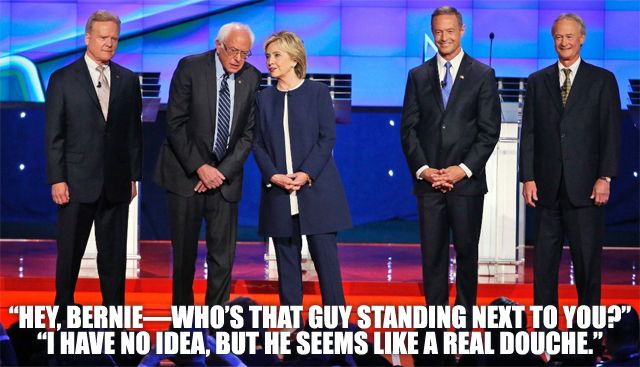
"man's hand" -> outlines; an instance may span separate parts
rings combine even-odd
[[[197,171],[200,181],[204,184],[207,189],[215,189],[221,186],[226,178],[218,169],[208,164],[203,164]]]
[[[592,192],[590,197],[594,202],[595,206],[602,206],[608,203],[610,192],[610,182],[600,178],[596,180],[596,181],[593,187]]]
[[[293,185],[296,186],[295,191],[299,190],[304,186],[310,183],[311,182],[310,177],[307,173],[300,171],[292,174],[288,174],[287,177],[293,180]]]
[[[70,198],[68,186],[66,182],[61,182],[59,183],[53,184],[51,189],[52,197],[53,201],[58,205],[64,205],[69,203]]]
[[[531,207],[536,207],[536,204],[534,204],[538,201],[537,190],[537,186],[535,182],[536,181],[526,181],[523,185],[523,197],[525,201],[525,203]]]
[[[131,181],[131,198],[130,203],[132,202],[137,195],[137,186],[135,181]]]
[[[291,193],[292,192],[297,190],[298,188],[294,183],[293,179],[284,174],[276,174],[271,177],[270,182],[283,189]]]
[[[208,190],[202,181],[198,181],[197,185],[194,187],[194,191],[198,193],[202,193]]]
[[[461,167],[457,165],[453,165],[448,167],[444,169],[439,170],[440,178],[445,181],[449,182],[450,184],[454,185],[460,181],[464,178],[466,178],[466,173]]]
[[[444,193],[448,192],[453,188],[453,184],[447,182],[442,175],[443,170],[439,170],[431,168],[427,168],[421,172],[420,177],[424,180],[431,183],[433,188],[437,189]]]

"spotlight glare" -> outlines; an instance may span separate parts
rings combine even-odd
[[[26,116],[26,112],[23,111],[19,113],[21,114],[19,115],[21,119],[24,119]]]
[[[389,120],[389,125],[393,127],[394,125],[395,127],[395,121],[393,120]]]
[[[394,174],[393,170],[389,170],[388,173],[389,176],[392,177],[394,176]]]
[[[21,163],[19,166],[19,170],[22,171],[25,169],[25,165]]]

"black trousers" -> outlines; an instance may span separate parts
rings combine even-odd
[[[478,246],[482,221],[484,195],[466,196],[438,193],[425,194],[417,197],[419,218],[422,256],[423,284],[426,301],[428,305],[448,305],[449,291],[449,231],[452,230],[454,247],[456,252],[456,299],[455,304],[464,306],[470,316],[473,307],[476,303],[478,275]]]
[[[552,206],[537,206],[537,235],[534,251],[534,304],[543,306],[550,305],[558,307],[558,294],[559,270],[564,240],[568,239],[574,272],[574,277],[578,295],[578,304],[583,305],[599,305],[601,298],[601,269],[602,243],[605,225],[604,208],[593,205],[585,207],[576,207],[571,204],[567,196],[564,181],[560,186],[558,198]]]
[[[299,217],[295,215],[292,219],[293,227],[293,237],[274,237],[279,283],[280,305],[302,305],[303,297],[303,290],[301,262],[302,239],[300,229]],[[323,305],[345,305],[337,248],[336,233],[323,234],[307,235],[310,254],[317,272],[322,296]]]
[[[86,248],[92,225],[95,221],[95,232],[97,252],[97,262],[103,305],[124,305],[126,270],[126,247],[129,203],[110,203],[103,194],[95,203],[83,203],[71,202],[58,208],[58,227],[56,273],[56,290],[55,305],[74,305],[74,295],[82,258]]]
[[[207,288],[205,298],[206,306],[220,305],[229,300],[231,285],[231,276],[236,246],[237,215],[238,216],[237,204],[226,201],[218,190],[213,190],[187,197],[168,192],[168,202],[171,226],[171,234],[173,254],[173,271],[172,304],[177,305],[194,305],[193,283],[195,274],[199,235],[203,219],[205,223],[207,254],[206,258],[207,268]]]

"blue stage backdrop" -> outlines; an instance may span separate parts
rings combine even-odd
[[[553,19],[562,12],[575,12],[583,17],[587,26],[587,39],[582,54],[584,59],[613,71],[618,79],[623,110],[628,107],[629,78],[640,78],[640,2],[633,0],[598,0],[576,1],[526,0],[494,1],[474,0],[430,1],[393,0],[251,1],[210,0],[72,1],[25,0],[21,1],[0,1],[0,63],[1,139],[0,214],[3,237],[8,233],[51,238],[56,212],[44,176],[44,117],[42,103],[48,80],[53,71],[81,56],[84,49],[84,23],[91,12],[102,7],[117,13],[123,20],[121,40],[115,61],[136,71],[161,72],[161,99],[166,102],[171,77],[180,57],[213,48],[216,31],[225,22],[238,21],[250,24],[257,36],[250,62],[265,72],[262,43],[273,31],[285,29],[298,33],[303,39],[309,55],[309,73],[351,73],[353,80],[353,123],[339,126],[335,157],[341,172],[355,223],[360,224],[395,218],[415,219],[416,211],[410,179],[399,144],[399,119],[407,72],[435,52],[428,46],[430,15],[435,7],[450,3],[462,12],[466,26],[463,49],[486,63],[489,56],[489,33],[494,31],[493,64],[498,76],[526,77],[530,73],[556,61],[550,31]],[[622,171],[613,186],[607,222],[609,230],[638,233],[638,128],[625,111],[623,122]],[[141,225],[143,239],[169,238],[164,194],[151,180],[160,142],[164,137],[164,116],[162,111],[157,122],[145,125],[145,179],[142,192]],[[259,180],[257,168],[251,157],[247,164],[247,177],[240,209],[240,225],[256,225],[259,194]]]
[[[136,71],[161,72],[161,98],[166,101],[170,79],[179,59],[188,54],[202,52],[213,47],[215,35],[220,25],[232,20],[249,24],[256,32],[256,41],[250,61],[265,72],[262,42],[275,30],[287,29],[298,33],[304,41],[309,55],[309,70],[313,73],[345,73],[353,75],[353,103],[358,106],[401,106],[407,70],[420,64],[425,56],[425,36],[430,37],[430,15],[435,7],[447,4],[457,7],[463,15],[466,26],[463,48],[473,56],[488,63],[489,53],[489,33],[494,31],[493,65],[498,76],[523,77],[540,68],[554,62],[555,56],[550,30],[553,19],[562,12],[575,12],[584,18],[588,31],[582,55],[587,61],[614,71],[619,81],[623,108],[627,105],[628,79],[640,77],[640,3],[636,0],[587,0],[583,1],[519,0],[453,0],[449,1],[373,0],[294,0],[250,1],[216,0],[206,1],[184,0],[120,0],[105,2],[85,0],[24,0],[0,2],[0,101],[41,101],[42,93],[52,72],[77,57],[75,52],[84,47],[84,24],[90,13],[102,7],[115,12],[123,19],[122,40],[115,60]],[[434,52],[427,47],[426,54],[431,56]]]

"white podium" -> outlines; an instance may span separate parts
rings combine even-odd
[[[495,277],[495,281],[515,280],[518,275],[518,265],[524,261],[524,202],[520,199],[521,185],[518,180],[518,142],[520,126],[512,111],[518,104],[502,103],[503,114],[514,122],[502,122],[499,141],[486,166],[488,192],[485,196],[482,227],[479,244],[479,276]]]
[[[139,278],[139,262],[140,258],[139,251],[139,228],[138,219],[140,191],[140,184],[138,181],[137,186],[138,195],[134,199],[129,206],[127,242],[127,251],[126,278]],[[97,278],[98,274],[96,261],[97,255],[97,249],[95,239],[95,226],[93,226],[81,264],[79,277],[86,278]]]

